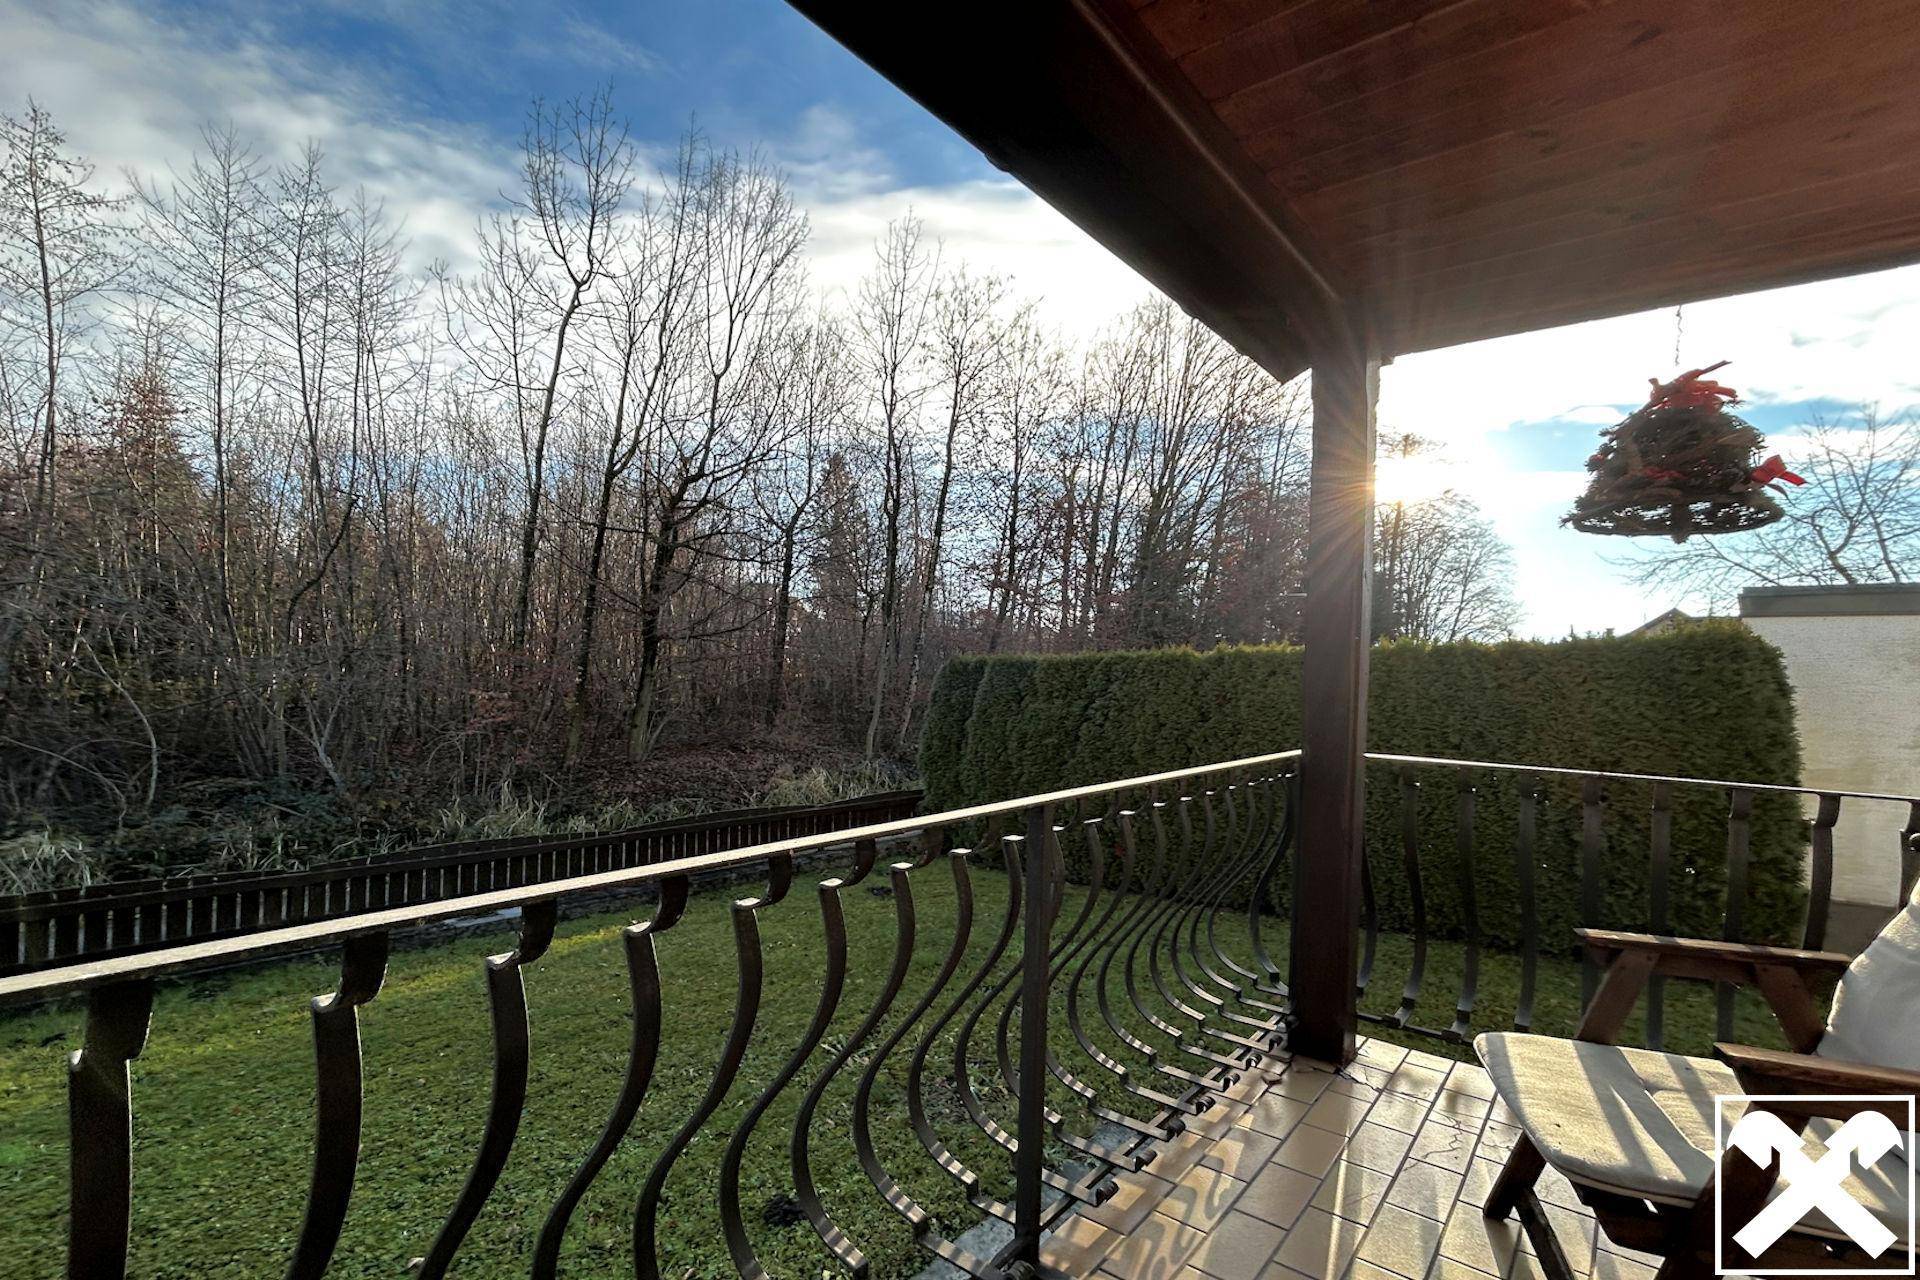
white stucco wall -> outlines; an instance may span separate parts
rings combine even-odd
[[[1893,615],[1748,616],[1745,624],[1781,650],[1794,692],[1803,753],[1803,785],[1814,788],[1909,795],[1920,793],[1920,614]],[[1908,819],[1907,805],[1844,800],[1835,834],[1835,900],[1890,905],[1899,899],[1900,835]]]

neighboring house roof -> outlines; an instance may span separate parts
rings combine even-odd
[[[1920,583],[1871,583],[1816,586],[1761,587],[1743,590],[1738,601],[1742,618],[1796,616],[1888,616],[1920,614]]]
[[[1671,608],[1626,633],[1630,636],[1653,635],[1672,631],[1685,624],[1700,620],[1678,608]]]

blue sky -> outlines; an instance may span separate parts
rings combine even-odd
[[[234,48],[266,41],[308,53],[319,63],[347,65],[378,85],[396,110],[512,136],[519,128],[531,94],[562,98],[579,92],[585,82],[612,81],[620,106],[642,136],[669,137],[694,117],[717,136],[742,139],[782,136],[810,109],[861,122],[863,131],[886,140],[896,179],[907,185],[986,176],[980,157],[786,5],[768,0],[699,0],[695,2],[518,4],[435,0],[309,0],[281,5],[164,2],[145,6],[158,20]]]
[[[1084,337],[1150,291],[1136,276],[778,0],[504,3],[499,0],[299,0],[274,6],[230,0],[0,0],[0,80],[14,110],[28,94],[45,104],[109,182],[186,163],[202,126],[230,124],[273,162],[317,138],[342,186],[363,188],[404,220],[416,265],[467,258],[475,220],[513,181],[513,148],[530,97],[564,98],[609,81],[643,146],[664,153],[691,120],[722,144],[759,148],[786,168],[812,226],[810,269],[823,294],[846,290],[866,268],[875,234],[911,207],[943,243],[946,260],[1009,275],[1069,337]],[[1628,628],[1674,604],[1702,610],[1711,602],[1634,586],[1625,567],[1632,545],[1569,533],[1556,522],[1580,488],[1597,430],[1643,398],[1647,377],[1674,373],[1675,316],[1667,310],[1401,358],[1382,375],[1382,424],[1439,440],[1448,464],[1438,474],[1476,499],[1515,548],[1515,583],[1531,635]],[[1748,394],[1747,414],[1792,462],[1797,431],[1816,416],[1843,420],[1864,402],[1894,414],[1920,401],[1920,268],[1687,306],[1681,367],[1733,360],[1722,377]]]

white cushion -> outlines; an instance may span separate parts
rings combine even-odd
[[[1473,1044],[1500,1097],[1550,1166],[1578,1185],[1665,1204],[1691,1205],[1704,1190],[1713,1167],[1715,1097],[1742,1094],[1732,1070],[1713,1060],[1519,1033],[1486,1033]],[[1908,1169],[1898,1154],[1890,1154],[1872,1169],[1852,1175],[1846,1184],[1858,1200],[1904,1239],[1906,1234]],[[1805,1231],[1838,1239],[1846,1237],[1816,1212],[1804,1220]],[[1815,1120],[1808,1136],[1822,1140],[1837,1127],[1832,1121]],[[1737,1100],[1723,1109],[1728,1124],[1745,1112]]]
[[[1920,882],[1914,892],[1875,939],[1850,964],[1836,989],[1827,1024],[1827,1031],[1815,1050],[1818,1056],[1920,1072]]]

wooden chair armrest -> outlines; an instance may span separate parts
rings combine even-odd
[[[1841,973],[1851,961],[1841,954],[1732,942],[1583,928],[1574,931],[1589,951],[1606,965],[1606,974],[1574,1035],[1579,1039],[1611,1044],[1649,978],[1659,976],[1756,987],[1780,1023],[1789,1045],[1800,1051],[1811,1050],[1825,1031],[1809,985],[1810,977]]]
[[[1851,960],[1844,954],[1725,941],[1584,928],[1575,930],[1576,935],[1588,949],[1605,956],[1628,951],[1654,952],[1656,970],[1664,975],[1728,980],[1727,967],[1733,965],[1750,972],[1758,966],[1784,967],[1811,974],[1842,972]]]
[[[1884,1103],[1865,1100],[1841,1102],[1818,1098],[1765,1104],[1767,1109],[1793,1114],[1843,1119],[1863,1111],[1879,1110],[1905,1131],[1911,1118],[1909,1106],[1920,1094],[1920,1072],[1728,1043],[1715,1043],[1714,1055],[1731,1066],[1746,1093],[1765,1095],[1886,1095]]]

